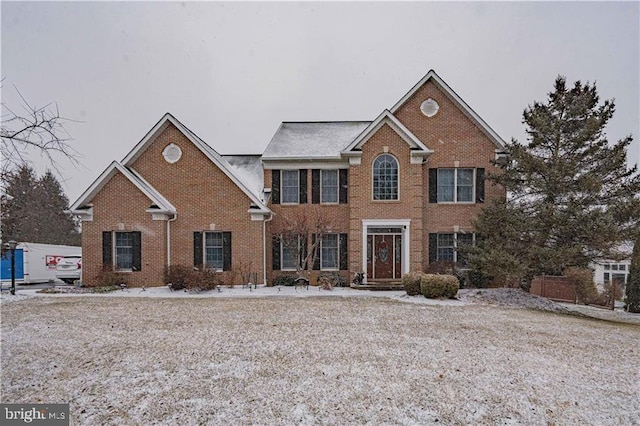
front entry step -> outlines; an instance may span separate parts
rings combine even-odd
[[[366,290],[379,291],[390,291],[405,290],[401,282],[393,282],[372,282],[365,284],[351,284],[350,287],[354,289]]]

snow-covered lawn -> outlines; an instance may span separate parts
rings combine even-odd
[[[640,424],[640,326],[618,324],[540,311],[477,303],[481,295],[469,292],[461,301],[428,301],[392,293],[354,292],[340,289],[325,293],[313,288],[308,290],[281,289],[257,289],[256,294],[274,293],[265,297],[227,297],[232,293],[249,292],[245,288],[200,297],[184,293],[162,298],[161,289],[133,290],[106,296],[73,296],[3,297],[1,306],[2,384],[0,399],[6,403],[71,403],[72,424],[436,424]]]

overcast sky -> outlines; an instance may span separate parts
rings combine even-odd
[[[63,116],[80,122],[66,124],[81,164],[77,167],[61,159],[63,177],[59,177],[72,203],[113,160],[120,161],[166,112],[170,112],[221,154],[261,153],[282,121],[372,120],[401,97],[432,68],[503,138],[526,141],[521,111],[535,100],[545,101],[557,75],[565,75],[570,83],[577,80],[596,82],[601,99],[616,98],[616,112],[606,131],[611,142],[633,133],[635,140],[629,152],[630,163],[640,163],[639,124],[640,3],[519,2],[303,3],[296,2],[274,3],[214,2],[118,3],[96,2],[1,2],[3,101],[15,107],[19,104],[14,85],[33,106],[56,102]],[[46,169],[43,161],[34,156],[39,175]]]

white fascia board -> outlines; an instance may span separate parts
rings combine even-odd
[[[160,207],[160,209],[153,209],[154,212],[171,213],[175,213],[175,208],[162,197],[159,197],[146,181],[142,181],[128,169],[114,160],[92,184],[73,204],[69,209],[75,214],[82,215],[80,207],[90,202],[94,197],[117,172],[121,173],[132,183],[152,202]]]
[[[116,161],[112,161],[112,162],[92,183],[79,197],[70,207],[69,210],[74,211],[83,210],[79,208],[92,200],[93,198],[106,183],[117,170],[117,166],[119,165]]]
[[[491,138],[498,149],[505,149],[505,142],[480,116],[445,82],[436,74],[434,70],[430,70],[417,84],[413,86],[411,90],[404,95],[390,110],[392,114],[396,113],[405,102],[430,79],[432,79],[458,104]]]

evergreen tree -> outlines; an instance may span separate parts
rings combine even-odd
[[[614,102],[609,99],[600,105],[595,84],[576,82],[571,90],[566,87],[565,77],[558,77],[546,103],[535,102],[524,111],[523,120],[527,127],[529,145],[523,145],[514,139],[507,146],[511,160],[498,164],[501,171],[488,177],[507,188],[509,196],[508,202],[487,207],[478,219],[475,230],[486,237],[471,254],[471,265],[486,273],[495,268],[495,259],[502,255],[510,257],[524,276],[529,278],[539,273],[560,274],[568,266],[587,267],[591,261],[618,257],[617,249],[621,243],[630,239],[632,229],[640,218],[640,175],[636,166],[628,169],[626,163],[627,149],[632,140],[631,135],[610,146],[604,130],[615,109]],[[495,217],[502,218],[502,222],[496,222]]]
[[[626,283],[625,293],[626,311],[634,313],[640,313],[640,229],[635,240],[632,257],[630,271],[627,284]]]
[[[5,190],[1,198],[2,206],[2,234],[3,240],[13,239],[20,242],[24,242],[71,245],[80,245],[80,235],[77,230],[77,226],[72,217],[63,211],[68,208],[68,200],[56,178],[48,170],[39,180],[30,166],[24,165],[16,171],[6,175]]]

